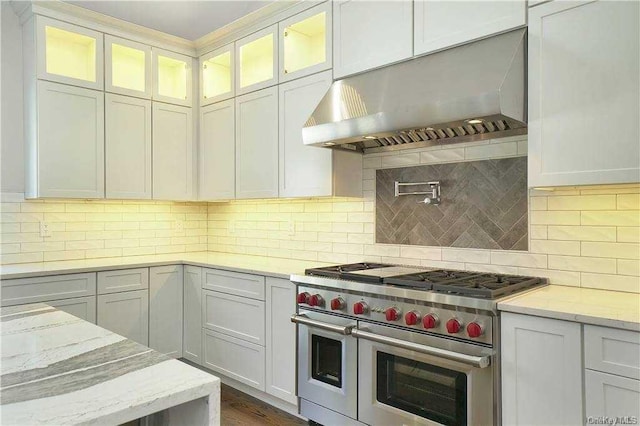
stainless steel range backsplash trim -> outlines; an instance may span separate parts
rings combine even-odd
[[[517,250],[528,250],[527,157],[512,158],[376,170],[376,243],[469,248]],[[395,196],[395,181],[402,182],[420,182],[439,181],[441,186],[441,201],[439,205],[424,204],[424,195]]]

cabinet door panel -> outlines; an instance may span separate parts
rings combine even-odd
[[[376,1],[340,0],[334,2],[333,27],[334,78],[339,78],[406,59],[411,57],[413,53],[413,1]]]
[[[235,199],[235,101],[232,99],[201,108],[200,117],[200,146],[199,159],[200,163],[199,200]]]
[[[213,269],[204,268],[203,271],[203,288],[219,292],[260,300],[265,300],[265,277],[263,276]]]
[[[183,307],[184,311],[183,338],[183,354],[184,358],[202,365],[202,268],[199,267],[184,265],[184,303]]]
[[[266,308],[266,329],[267,333],[266,348],[266,392],[293,404],[297,404],[296,390],[295,386],[296,376],[295,369],[290,367],[296,364],[296,327],[290,320],[291,315],[295,312],[296,306],[295,300],[296,294],[296,289],[294,284],[288,280],[271,278],[268,277],[266,289],[267,293]]]
[[[183,331],[183,265],[167,266],[153,267],[149,269],[149,347],[169,356],[176,358],[182,357]]]
[[[200,57],[200,67],[199,71],[200,79],[200,105],[202,106],[232,98],[235,94],[235,70],[236,66],[234,44],[232,43],[228,45],[211,52]]]
[[[582,391],[582,379],[583,369],[581,352],[581,325],[577,323],[509,313],[503,313],[501,325],[502,335],[501,349],[502,385],[502,407],[503,423],[507,425],[532,425],[536,424],[553,425],[583,424]]]
[[[273,87],[236,98],[236,199],[278,197],[278,87]]]
[[[191,108],[170,105],[158,103],[153,103],[153,198],[163,200],[188,200],[192,198],[193,184],[193,163],[192,114]]]
[[[144,290],[148,289],[149,285],[149,272],[148,268],[137,268],[135,269],[131,269],[107,271],[98,272],[97,279],[98,294],[116,293],[125,291]]]
[[[528,138],[529,187],[544,186],[623,183],[640,181],[640,128],[637,123],[640,112],[638,97],[640,90],[640,3],[599,1],[587,2],[556,2],[540,4],[529,10],[528,50],[529,54],[529,108]],[[603,123],[616,123],[612,127]]]
[[[104,94],[98,91],[42,81],[38,81],[38,91],[37,110],[38,116],[37,175],[39,197],[80,198],[104,198]]]
[[[83,296],[91,296],[96,294],[96,273],[84,273],[80,274],[73,274],[28,278],[12,279],[0,281],[1,289],[1,306],[9,306],[40,302],[44,302],[48,303],[53,300],[75,298],[79,298]]]
[[[136,291],[99,295],[97,299],[97,325],[144,345],[148,347],[149,323],[149,294],[148,290],[140,290]]]
[[[584,325],[584,340],[585,366],[590,369],[609,373],[635,379],[640,381],[640,333],[634,331],[615,329],[590,325]]]
[[[526,0],[492,1],[451,1],[414,0],[414,54],[419,55],[432,52],[468,42],[526,25]]]
[[[204,301],[203,322],[205,327],[220,333],[228,335],[256,344],[264,346],[265,342],[265,325],[264,320],[265,306],[265,302],[216,292],[208,291],[205,290],[203,295]]]
[[[152,146],[151,123],[151,101],[107,93],[106,99],[106,197],[117,199],[127,198],[138,199],[151,199],[151,162]]]
[[[92,323],[96,323],[96,296],[87,297],[50,301],[46,301],[47,304],[65,312]]]
[[[152,49],[152,59],[153,77],[152,81],[153,91],[152,100],[185,106],[192,106],[193,93],[192,84],[193,73],[192,64],[193,60],[191,57],[156,48]]]
[[[585,375],[585,392],[586,414],[587,418],[607,417],[611,419],[618,417],[631,417],[640,418],[640,381],[618,376],[590,370],[586,370]]]
[[[279,135],[279,169],[280,197],[312,196],[331,196],[333,180],[332,159],[333,151],[304,145],[302,139],[302,128],[332,83],[332,71],[328,71],[281,85],[279,89],[280,130]]]
[[[105,34],[105,91],[125,95],[150,99],[152,95],[151,47],[143,44]]]
[[[277,33],[278,25],[276,24],[254,33],[242,39],[235,42],[235,57],[237,62],[235,82],[236,86],[236,95],[241,95],[268,87],[272,86],[278,83],[278,38]]]

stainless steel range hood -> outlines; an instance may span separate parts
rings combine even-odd
[[[404,62],[334,82],[303,128],[304,144],[366,152],[414,148],[434,145],[487,139],[526,133],[526,30],[521,29],[437,53]]]

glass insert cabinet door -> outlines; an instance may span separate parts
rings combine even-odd
[[[51,81],[99,90],[103,90],[103,35],[99,32],[40,16],[36,16],[36,31],[38,79]]]
[[[106,59],[105,72],[105,91],[149,99],[152,94],[151,47],[142,44],[108,35],[105,35],[105,55]]]
[[[375,394],[378,402],[444,425],[454,426],[467,424],[467,377],[465,373],[451,370],[379,351],[376,355],[376,385]]]
[[[286,81],[332,68],[332,14],[331,10],[332,2],[325,2],[279,23],[279,33],[280,59],[279,64],[280,82]]]
[[[191,106],[192,100],[192,58],[187,56],[164,50],[153,48],[153,99],[164,102],[186,106]]]
[[[213,51],[205,55],[200,58],[200,76],[201,80],[200,89],[200,104],[204,106],[219,101],[225,100],[233,97],[235,93],[235,75],[234,71],[235,63],[235,52],[233,44],[229,45]]]
[[[257,32],[238,41],[235,43],[236,56],[238,63],[236,69],[236,96],[254,91],[274,85],[278,83],[277,65],[277,24]]]

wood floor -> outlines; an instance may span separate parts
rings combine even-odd
[[[221,384],[221,426],[228,426],[276,425],[281,426],[291,426],[306,425],[306,422],[298,418],[226,385]]]

